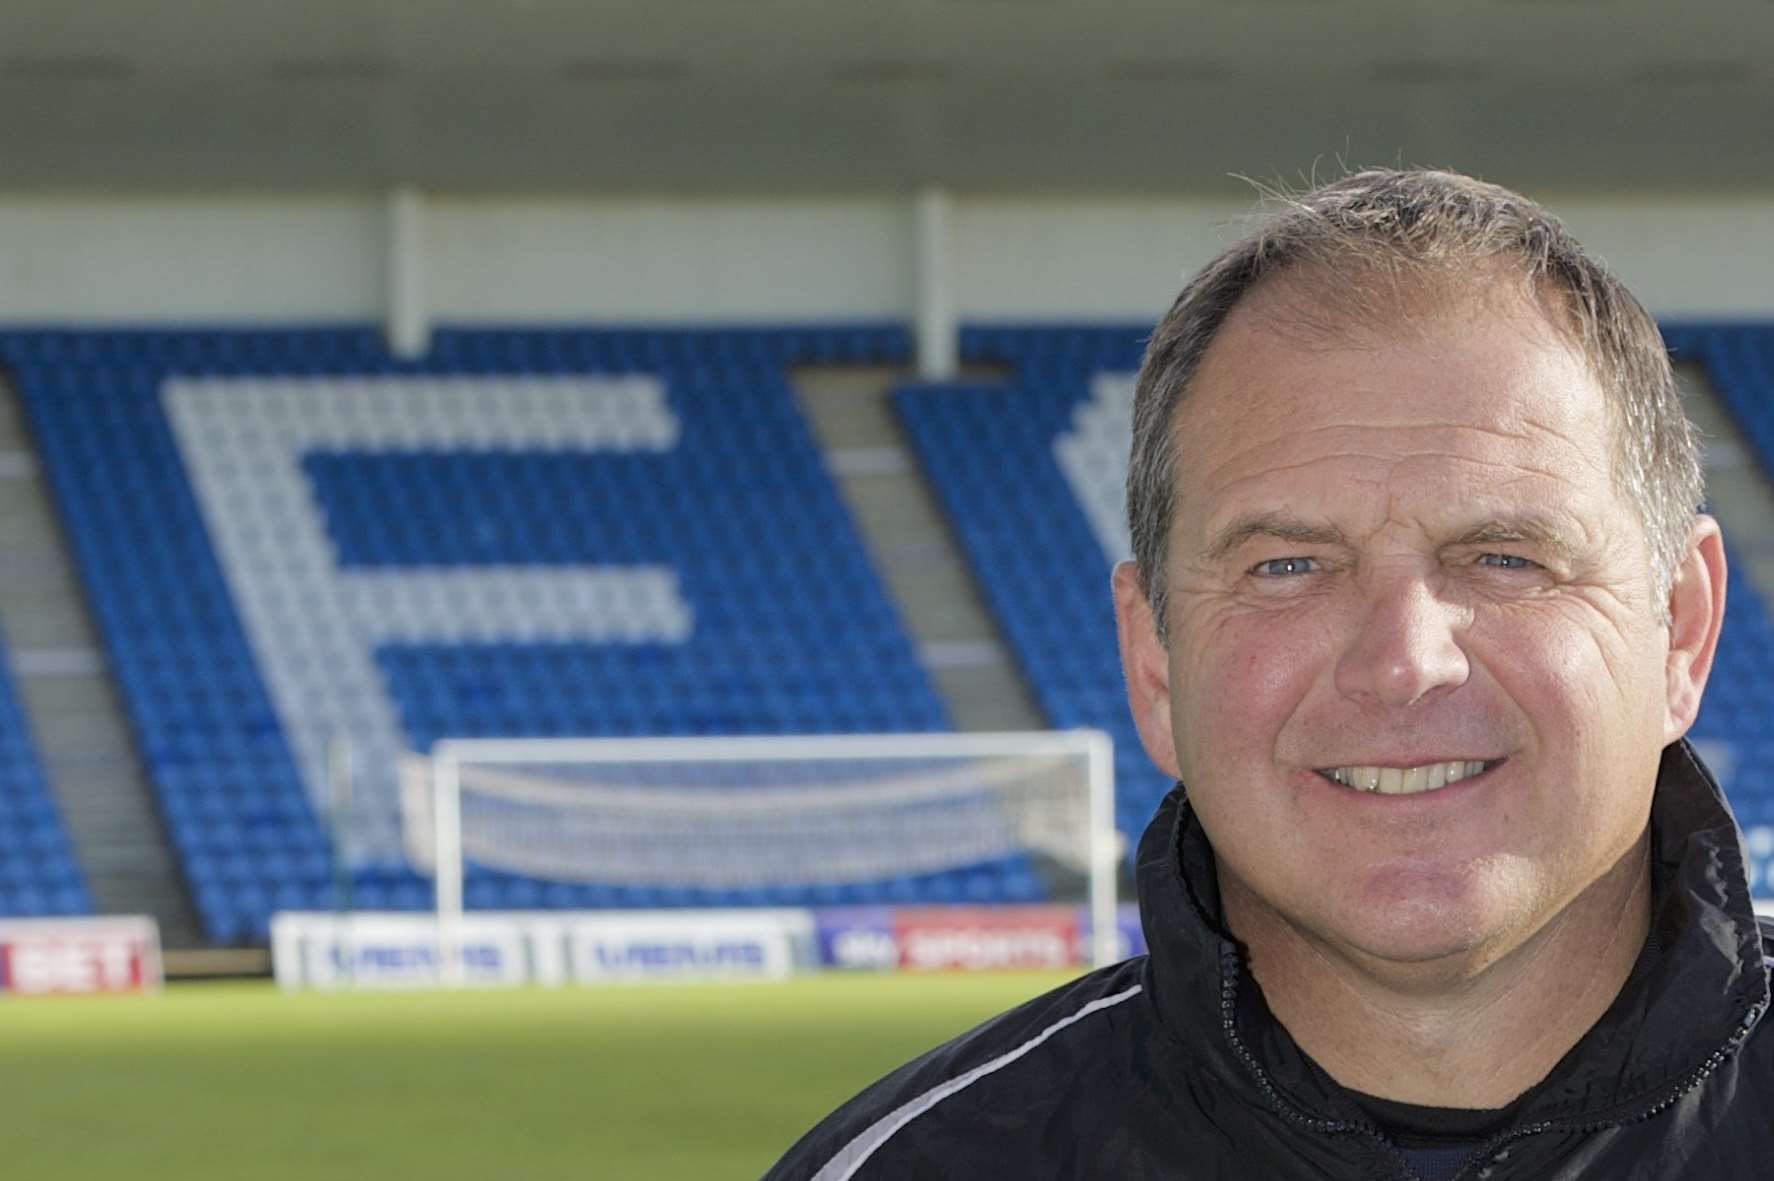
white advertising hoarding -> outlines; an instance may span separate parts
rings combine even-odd
[[[796,937],[810,945],[814,929],[812,916],[804,911],[646,912],[572,919],[567,925],[568,962],[574,980],[655,980],[666,978],[788,977],[794,969]]]
[[[808,911],[762,910],[758,911],[618,912],[484,912],[464,916],[458,930],[462,984],[483,987],[687,979],[780,978],[791,973],[799,959],[813,958],[814,922]],[[284,989],[438,988],[444,977],[439,923],[433,915],[380,913],[348,915],[290,912],[274,915],[271,926],[274,973]]]

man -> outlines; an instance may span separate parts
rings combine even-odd
[[[1198,274],[1154,333],[1137,385],[1128,504],[1136,557],[1113,575],[1129,701],[1147,753],[1179,781],[1139,845],[1139,891],[1150,956],[1100,971],[1010,1012],[889,1075],[815,1129],[769,1174],[773,1178],[1559,1178],[1774,1177],[1774,1038],[1758,1032],[1768,1001],[1767,942],[1752,913],[1737,830],[1716,785],[1685,742],[1710,669],[1724,609],[1725,561],[1717,525],[1699,513],[1700,464],[1656,327],[1640,305],[1539,207],[1513,193],[1450,173],[1377,171],[1352,175],[1301,197]]]

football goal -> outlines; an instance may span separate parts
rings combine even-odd
[[[547,881],[669,890],[716,905],[803,897],[872,899],[882,883],[928,882],[1005,865],[1045,900],[1088,904],[1094,960],[1105,964],[1116,958],[1116,887],[1120,846],[1114,826],[1112,747],[1105,733],[1081,730],[1061,732],[574,739],[453,739],[437,742],[429,759],[414,756],[402,771],[402,823],[410,859],[435,879],[441,966],[447,979],[461,971],[457,959],[466,864]]]

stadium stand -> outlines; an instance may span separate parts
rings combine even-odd
[[[0,917],[82,916],[93,912],[93,903],[49,788],[6,661],[0,659]]]
[[[218,942],[263,941],[272,910],[336,905],[322,756],[330,732],[352,735],[368,778],[391,776],[392,743],[422,749],[437,736],[592,735],[942,730],[948,724],[795,405],[783,364],[903,361],[909,342],[897,326],[780,330],[439,330],[423,363],[392,361],[371,329],[14,331],[0,335],[0,354],[21,395],[145,763],[209,936]],[[1024,864],[1004,861],[926,878],[729,894],[697,890],[544,883],[469,867],[469,905],[513,908],[1026,899],[1041,889]],[[401,859],[392,815],[358,815],[350,888],[358,908],[428,908],[429,888]],[[585,591],[586,567],[619,572]]]
[[[782,377],[787,364],[903,363],[910,345],[899,327],[867,326],[772,330],[442,329],[423,362],[393,361],[371,328],[0,331],[0,358],[19,391],[151,781],[210,939],[262,942],[271,912],[341,904],[322,773],[325,739],[346,733],[373,765],[442,737],[946,730],[944,716]],[[1049,723],[1104,728],[1116,739],[1119,828],[1136,834],[1168,785],[1142,755],[1125,709],[1106,582],[1111,557],[1127,551],[1120,506],[1131,386],[1144,328],[971,327],[962,334],[963,361],[1009,366],[1008,382],[902,386],[895,410]],[[470,866],[469,905],[510,908],[1036,900],[1042,883],[1015,859],[925,877],[749,891],[547,883]],[[1710,744],[1746,825],[1774,825],[1774,627],[1749,581],[1733,575],[1728,636],[1696,735]],[[29,847],[0,880],[0,911],[79,914],[90,910],[7,685],[0,692],[6,840]],[[1765,465],[1774,470],[1774,332],[1750,326],[1676,326],[1672,347],[1701,357]],[[393,815],[373,808],[355,824],[349,901],[362,909],[425,909],[431,892],[400,856]],[[1774,838],[1751,846],[1774,870]]]
[[[1759,324],[1681,324],[1664,326],[1665,336],[1674,355],[1679,359],[1695,360],[1704,366],[1723,403],[1736,422],[1765,470],[1774,474],[1774,326]]]
[[[1728,785],[1741,822],[1747,827],[1774,825],[1774,715],[1768,706],[1774,701],[1774,632],[1766,604],[1749,580],[1734,569],[1728,587],[1726,631],[1713,679],[1695,734],[1718,745],[1731,767]],[[1677,358],[1699,362],[1762,470],[1774,477],[1774,327],[1763,324],[1665,324],[1665,337]],[[1750,832],[1750,845],[1760,862],[1760,882],[1764,890],[1774,885],[1774,833]]]
[[[1050,725],[1100,727],[1114,736],[1116,753],[1117,827],[1136,835],[1169,785],[1143,754],[1125,705],[1108,584],[1110,557],[1127,549],[1119,517],[1127,435],[1125,376],[1137,368],[1145,331],[1128,328],[991,328],[965,328],[960,345],[964,363],[1009,364],[1014,374],[1008,382],[903,386],[893,395],[900,420],[975,574],[979,586]],[[1064,462],[1062,439],[1079,452],[1080,462]],[[1092,414],[1093,379],[1110,375],[1096,387],[1098,412]]]
[[[1117,752],[1117,824],[1125,834],[1137,834],[1168,785],[1141,752],[1125,704],[1107,584],[1112,561],[1131,552],[1121,515],[1132,385],[1149,329],[1115,326],[973,326],[962,331],[961,354],[966,363],[1008,365],[1006,381],[907,385],[894,392],[896,412],[1049,723],[1055,726],[1096,726],[1113,733]],[[1755,587],[1734,571],[1729,588],[1726,636],[1695,736],[1713,758],[1746,826],[1774,824],[1774,629]],[[1675,327],[1669,335],[1675,351],[1698,353],[1770,472],[1774,472],[1774,329],[1739,327]],[[1750,837],[1762,881],[1774,880],[1773,831]]]

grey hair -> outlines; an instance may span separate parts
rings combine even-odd
[[[1254,288],[1279,275],[1337,283],[1337,306],[1315,314],[1303,299],[1294,310],[1330,325],[1346,321],[1351,311],[1383,316],[1413,294],[1445,290],[1459,297],[1476,264],[1500,263],[1499,274],[1518,277],[1560,331],[1578,347],[1609,397],[1615,482],[1641,519],[1649,544],[1653,585],[1662,609],[1704,493],[1697,435],[1684,414],[1667,350],[1653,318],[1619,280],[1540,205],[1510,190],[1447,171],[1374,169],[1354,173],[1297,196],[1269,194],[1280,206],[1255,231],[1221,253],[1189,281],[1153,332],[1136,381],[1126,506],[1136,566],[1161,641],[1168,638],[1166,563],[1175,501],[1176,415],[1189,383],[1228,315]]]

